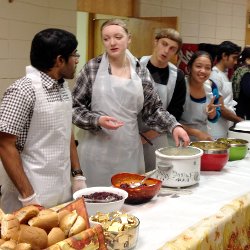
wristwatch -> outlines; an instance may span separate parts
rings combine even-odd
[[[71,173],[73,178],[74,177],[77,175],[82,175],[83,177],[83,171],[80,169],[73,170],[72,168]]]

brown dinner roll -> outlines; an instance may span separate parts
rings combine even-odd
[[[50,246],[56,243],[65,239],[65,235],[63,231],[62,232],[61,228],[57,227],[55,227],[49,232],[48,237],[48,246]]]
[[[0,246],[0,250],[12,250],[16,249],[16,243],[14,241],[10,240],[5,242]]]
[[[47,234],[44,229],[36,227],[25,225],[21,225],[20,227],[19,236],[17,242],[18,243],[27,243],[31,245],[32,250],[35,250],[47,248],[48,238]]]
[[[0,224],[1,226],[1,221],[3,217],[5,214],[1,208],[0,209]]]
[[[59,224],[59,226],[62,230],[64,233],[67,238],[69,233],[69,232],[71,228],[75,222],[77,218],[78,214],[77,216],[76,210],[75,210],[70,213],[65,215],[66,216],[63,216]]]
[[[15,250],[32,250],[31,244],[25,243],[19,243],[18,245],[17,243]]]
[[[54,213],[56,212],[52,209],[48,209],[50,208],[46,209],[42,209],[41,212],[40,210],[37,216],[41,216],[53,213]]]
[[[69,237],[77,234],[86,229],[86,223],[84,219],[85,218],[80,217],[82,216],[77,216],[77,218],[75,222],[71,228],[69,232],[69,236],[68,234]]]
[[[39,212],[39,210],[37,206],[32,205],[28,205],[28,206],[23,207],[18,210],[14,212],[14,215],[17,217],[21,224],[27,224],[28,220],[36,216]]]
[[[5,242],[7,242],[5,240],[1,239],[0,240],[0,246]]]
[[[20,223],[18,219],[12,214],[4,214],[1,223],[1,238],[5,240],[8,240],[12,238],[18,231],[20,227]]]
[[[61,219],[67,214],[68,214],[72,213],[68,210],[62,210],[58,212],[58,216],[59,222],[60,224]]]
[[[58,215],[57,212],[53,211],[52,212],[38,215],[39,216],[34,217],[28,221],[28,223],[30,226],[37,227],[44,229],[47,233],[48,232],[54,227],[57,227],[59,223],[58,219]]]

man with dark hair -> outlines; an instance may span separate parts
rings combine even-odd
[[[241,49],[241,47],[230,41],[224,41],[218,46],[217,51],[216,59],[217,63],[213,68],[210,77],[216,84],[218,88],[219,92],[221,96],[220,99],[220,103],[222,103],[221,110],[221,116],[219,120],[215,123],[209,123],[209,132],[213,137],[215,139],[221,137],[227,137],[229,127],[233,125],[234,122],[238,122],[243,119],[239,117],[235,114],[235,108],[236,102],[233,100],[232,83],[230,82],[227,74],[229,69],[233,69],[237,62]]]
[[[72,128],[72,100],[70,91],[64,78],[69,79],[74,78],[75,71],[79,56],[76,49],[78,44],[76,38],[72,33],[59,29],[46,29],[36,34],[32,42],[30,55],[31,65],[26,67],[26,76],[14,82],[5,92],[0,108],[0,157],[7,174],[2,181],[2,190],[1,205],[4,211],[9,213],[23,206],[31,204],[39,204],[46,207],[51,207],[72,200],[72,191],[86,187],[85,180],[79,164]],[[71,182],[71,171],[73,177]]]

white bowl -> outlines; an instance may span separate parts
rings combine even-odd
[[[84,195],[88,195],[92,194],[96,192],[108,192],[116,194],[123,197],[123,199],[117,201],[109,202],[95,203],[85,202],[86,206],[87,212],[89,216],[94,215],[98,212],[107,213],[115,211],[119,211],[123,205],[125,200],[128,196],[128,193],[124,190],[118,188],[110,187],[89,187],[91,188],[87,188],[76,191],[73,195],[73,198],[76,199],[83,196]]]

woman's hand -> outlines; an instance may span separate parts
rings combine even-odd
[[[206,112],[208,116],[209,119],[211,119],[215,118],[216,114],[216,108],[221,106],[221,104],[214,104],[214,99],[215,101],[216,96],[213,96],[213,97],[210,102],[207,106],[206,108]]]
[[[107,129],[114,130],[115,130],[124,125],[124,122],[120,121],[119,122],[116,118],[107,116],[102,116],[99,118],[98,125],[100,126]]]

